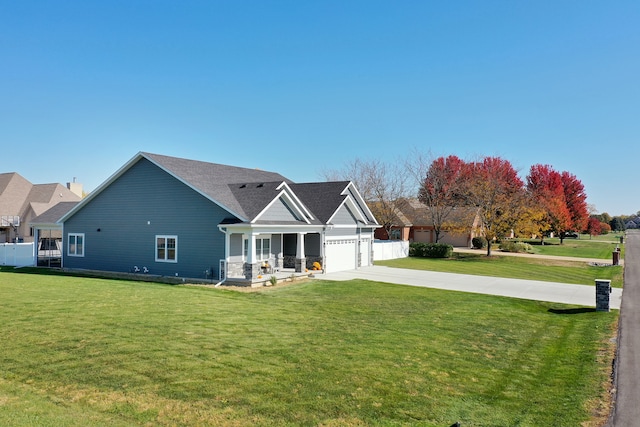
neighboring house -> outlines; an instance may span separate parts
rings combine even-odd
[[[163,276],[194,278],[241,278],[245,280],[255,280],[262,275],[284,270],[303,272],[317,262],[328,272],[353,269],[371,264],[373,233],[378,224],[352,182],[327,182],[296,184],[277,173],[140,152],[60,219],[64,229],[63,264],[64,268],[146,273]]]
[[[30,225],[31,220],[61,202],[73,201],[77,203],[81,198],[81,189],[79,194],[74,193],[70,188],[75,189],[79,185],[75,183],[69,183],[67,188],[60,184],[55,183],[49,184],[33,184],[17,173],[0,173],[0,243],[11,242],[34,242],[34,237]]]
[[[629,219],[625,224],[625,229],[636,229],[640,228],[640,217],[636,217]]]
[[[399,208],[393,225],[388,236],[384,229],[376,229],[376,238],[383,240],[407,240],[412,242],[435,243],[435,230],[428,206],[413,198],[398,204]],[[463,233],[441,230],[439,243],[449,244],[456,247],[471,247],[472,238],[476,236],[475,231],[479,225],[479,219],[475,209],[467,208],[452,208],[451,212],[446,219],[446,223],[466,224],[469,231]]]
[[[407,241],[409,240],[412,223],[409,218],[404,215],[402,206],[407,202],[406,199],[401,199],[391,208],[385,208],[380,202],[374,201],[368,203],[373,212],[390,212],[387,214],[379,214],[377,219],[382,221],[381,216],[392,224],[391,227],[387,227],[387,224],[383,224],[381,228],[378,228],[375,232],[375,238],[379,240],[398,240]],[[389,228],[388,233],[386,228]]]
[[[76,201],[74,202],[60,202],[35,218],[31,220],[30,225],[33,232],[35,242],[37,242],[37,248],[35,252],[35,264],[39,266],[54,267],[60,267],[62,260],[62,224],[59,222],[61,218],[80,202]]]

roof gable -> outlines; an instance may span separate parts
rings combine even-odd
[[[344,205],[348,206],[351,213],[357,221],[363,224],[375,226],[377,223],[373,215],[360,195],[357,191],[353,183],[349,181],[336,181],[332,182],[327,182],[292,184],[291,189],[299,196],[302,201],[317,217],[324,224],[329,224]]]
[[[233,184],[229,185],[235,197],[242,206],[244,211],[248,214],[251,223],[269,223],[296,222],[310,224],[319,222],[314,218],[310,210],[304,205],[286,182],[269,182],[261,183],[253,183]]]
[[[64,222],[72,216],[91,200],[98,195],[127,171],[140,161],[148,161],[211,201],[243,221],[249,221],[251,217],[251,209],[247,213],[244,208],[251,208],[250,204],[243,204],[234,195],[230,184],[275,182],[289,181],[278,173],[254,169],[231,166],[148,153],[140,152],[85,198],[82,203],[77,206],[60,219]]]
[[[26,202],[27,202],[29,193],[34,185],[17,173],[13,172],[0,174],[0,215],[20,215]]]

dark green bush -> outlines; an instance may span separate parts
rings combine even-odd
[[[478,249],[482,249],[486,247],[487,245],[487,239],[481,236],[477,236],[479,237],[473,237],[472,242],[472,244],[473,248]]]
[[[415,242],[410,244],[409,251],[409,256],[414,257],[437,258],[447,258],[451,256],[453,252],[453,247],[450,245],[439,243],[423,243]]]

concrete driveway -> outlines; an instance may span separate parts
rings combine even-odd
[[[532,300],[544,301],[595,307],[595,285],[568,284],[529,280],[514,279],[414,270],[376,266],[361,268],[357,270],[325,274],[316,276],[328,280],[344,281],[354,279],[360,279],[405,285],[426,287],[440,289],[511,297]],[[622,295],[622,289],[614,288],[611,293],[610,308],[619,309],[621,305]]]

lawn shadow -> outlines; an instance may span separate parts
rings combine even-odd
[[[481,259],[489,259],[486,255],[486,249],[481,250],[477,253],[455,252],[447,259],[453,261],[475,261]]]
[[[591,307],[581,307],[581,308],[559,309],[551,308],[547,311],[554,314],[566,315],[577,314],[589,313],[594,312],[597,310],[595,308]]]

